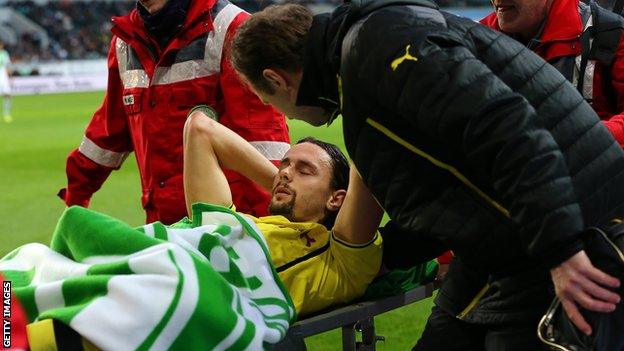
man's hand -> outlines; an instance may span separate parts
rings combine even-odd
[[[620,302],[620,296],[604,287],[618,288],[620,285],[620,281],[596,268],[592,264],[584,251],[580,251],[557,267],[551,269],[551,276],[555,287],[555,291],[561,302],[563,307],[571,321],[583,332],[590,336],[592,332],[591,326],[588,324],[579,311],[577,304],[588,310],[598,312],[611,312],[615,310],[616,304]]]
[[[445,263],[443,264],[439,264],[439,268],[436,276],[436,280],[442,281],[445,277],[448,272],[450,264]]]

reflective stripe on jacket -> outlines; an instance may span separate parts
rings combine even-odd
[[[147,213],[147,220],[169,223],[179,220],[186,214],[182,180],[182,131],[189,109],[200,104],[209,104],[219,113],[219,121],[246,139],[270,160],[277,162],[289,148],[288,130],[283,116],[259,100],[238,78],[224,53],[235,30],[249,15],[226,0],[193,0],[185,23],[165,49],[160,49],[157,43],[148,36],[136,9],[127,16],[114,18],[113,37],[108,59],[109,77],[106,98],[89,123],[81,146],[69,155],[67,163],[68,187],[59,194],[68,205],[76,204],[86,206],[92,194],[97,191],[113,169],[118,169],[130,152],[135,151],[141,177],[143,206]],[[226,171],[235,204],[239,210],[257,215],[266,215],[270,194],[237,173]]]

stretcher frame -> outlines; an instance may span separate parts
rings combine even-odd
[[[301,351],[306,350],[304,338],[338,328],[342,328],[342,351],[365,351],[376,350],[376,342],[386,340],[383,336],[377,335],[375,331],[374,317],[378,315],[431,297],[440,284],[436,281],[412,289],[402,294],[374,300],[360,302],[308,317],[297,322],[291,326],[285,338],[273,347],[273,351]],[[357,341],[357,333],[361,333],[361,341]]]

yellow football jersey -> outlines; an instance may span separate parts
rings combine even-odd
[[[280,277],[289,291],[298,313],[302,315],[321,310],[334,305],[347,303],[363,294],[367,286],[376,276],[380,268],[382,256],[382,237],[377,233],[370,243],[363,245],[351,245],[335,238],[332,233],[321,224],[291,222],[283,216],[271,216],[256,218],[250,216],[264,235],[267,241],[273,262]]]

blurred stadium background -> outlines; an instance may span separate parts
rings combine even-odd
[[[55,194],[66,182],[64,169],[66,155],[80,143],[84,129],[92,114],[101,102],[106,81],[106,60],[110,39],[111,17],[126,14],[137,2],[128,0],[60,1],[42,0],[30,1],[0,0],[0,39],[5,43],[13,62],[10,67],[14,97],[13,109],[14,123],[0,123],[0,257],[22,244],[33,241],[47,243],[57,220],[65,207]],[[139,180],[135,162],[129,159],[122,169],[114,173],[92,200],[92,208],[124,220],[134,226],[144,222],[144,214],[140,207]],[[431,299],[386,314],[376,319],[377,333],[386,337],[386,341],[378,344],[379,350],[405,350],[411,348],[421,332],[431,306]],[[448,11],[477,20],[491,11],[490,0],[438,0],[439,5]],[[289,121],[292,141],[310,134],[343,146],[340,123],[334,123],[330,128],[315,128],[296,121]],[[307,340],[309,350],[340,350],[340,331],[336,330]],[[265,0],[241,0],[233,2],[251,13],[279,1]],[[331,11],[341,0],[303,0],[315,12]]]
[[[0,0],[0,39],[5,43],[14,63],[12,67],[14,77],[33,76],[51,76],[97,74],[105,73],[104,60],[107,54],[110,40],[111,17],[123,15],[136,5],[136,1],[128,0],[101,0],[87,1],[61,0],[57,1],[47,0]],[[489,0],[438,0],[439,4],[451,11],[476,19],[484,16],[489,10]],[[249,12],[255,12],[269,5],[281,2],[270,0],[234,0],[233,2]],[[302,0],[315,12],[329,11],[340,3],[340,0]],[[16,94],[31,93],[28,87],[22,87],[17,83]]]

